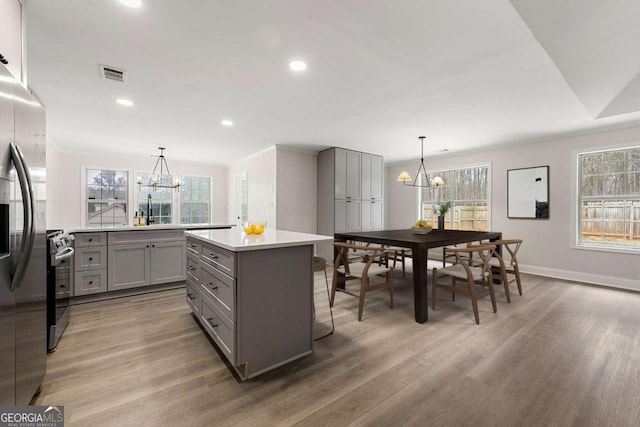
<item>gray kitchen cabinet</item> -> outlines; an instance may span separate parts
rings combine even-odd
[[[377,200],[367,201],[363,200],[361,203],[361,226],[360,231],[375,231],[383,229],[383,215],[384,205],[382,201],[375,201]],[[341,232],[336,229],[336,233]]]
[[[183,231],[179,230],[170,230],[168,231],[119,232],[109,233],[108,256],[108,291],[175,282],[185,280],[186,276],[186,246]]]
[[[377,155],[338,148],[331,148],[320,152],[318,156],[317,226],[317,233],[324,235],[332,235],[339,232],[351,232],[377,230],[383,229],[384,218],[383,213],[383,188],[384,172],[383,157]],[[333,248],[331,244],[318,244],[318,255],[327,259],[333,259]]]
[[[242,379],[248,379],[312,352],[312,304],[313,274],[312,269],[313,245],[285,247],[232,251],[206,241],[187,235],[187,247],[200,247],[200,255],[196,261],[191,252],[187,251],[187,265],[191,267],[188,271],[187,278],[186,300],[196,319]],[[195,272],[198,278],[191,278]]]
[[[162,242],[152,242],[150,254],[150,281],[152,285],[165,283],[169,283],[178,281],[185,280],[186,269],[185,258],[185,240]]]
[[[79,296],[105,292],[107,291],[107,262],[106,232],[96,232],[94,233],[83,233],[81,238],[76,237],[74,244],[75,249],[74,262],[74,296]]]
[[[108,291],[112,291],[150,285],[150,244],[147,242],[142,242],[109,246],[108,256],[109,262]]]

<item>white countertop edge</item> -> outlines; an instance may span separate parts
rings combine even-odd
[[[161,225],[139,226],[123,226],[115,227],[93,228],[85,227],[87,228],[78,228],[65,230],[65,232],[74,234],[81,233],[113,232],[132,231],[142,231],[165,230],[185,230],[222,229],[235,227],[235,224],[204,224],[202,225]]]
[[[218,246],[233,252],[237,252],[268,249],[310,245],[325,242],[333,242],[333,236],[329,236],[269,229],[260,235],[246,235],[241,229],[221,229],[219,230],[200,230],[186,231],[185,236],[192,237],[201,241]]]

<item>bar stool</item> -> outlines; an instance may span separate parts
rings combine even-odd
[[[314,338],[314,342],[315,341],[325,338],[333,334],[335,329],[334,321],[332,311],[330,292],[329,288],[328,279],[326,271],[326,259],[320,257],[314,256],[313,261],[313,269],[314,273],[316,272],[323,271],[325,276],[326,287],[329,304],[330,315],[331,319],[332,327],[330,332],[320,337]],[[314,302],[313,307],[314,319],[315,317],[315,304]]]

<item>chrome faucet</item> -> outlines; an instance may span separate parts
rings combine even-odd
[[[150,193],[148,194],[147,209],[147,213],[146,224],[149,225],[155,222],[153,218],[152,219],[153,214],[152,209],[152,197]]]

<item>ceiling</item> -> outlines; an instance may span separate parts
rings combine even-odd
[[[401,0],[190,0],[143,0],[140,9],[129,8],[114,0],[27,0],[28,83],[47,107],[49,140],[65,151],[136,155],[156,155],[158,146],[166,147],[166,157],[225,165],[276,144],[312,151],[337,146],[384,155],[386,163],[418,158],[420,151],[419,135],[426,135],[425,156],[507,144],[543,140],[564,135],[640,125],[640,3],[636,0],[537,0],[447,1]],[[117,83],[100,78],[99,63],[127,70],[127,83]],[[292,59],[304,59],[308,65],[306,72],[294,73],[287,66]],[[134,101],[134,107],[122,107],[114,101],[122,97]],[[222,119],[234,120],[232,128],[220,125]]]

